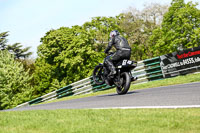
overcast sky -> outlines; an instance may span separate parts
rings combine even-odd
[[[0,14],[1,18],[0,23],[0,33],[2,32],[9,31],[8,43],[11,44],[18,42],[22,44],[24,47],[31,46],[30,52],[34,52],[33,56],[35,59],[37,55],[36,53],[38,44],[40,46],[40,38],[44,36],[46,32],[52,29],[57,29],[63,26],[68,27],[75,25],[81,25],[87,21],[90,21],[92,17],[103,16],[114,16],[118,15],[122,12],[130,7],[134,7],[140,10],[144,9],[144,4],[158,3],[162,4],[166,4],[170,5],[171,0],[0,0]],[[194,2],[198,2],[200,0],[191,0]],[[186,3],[190,0],[185,0]]]

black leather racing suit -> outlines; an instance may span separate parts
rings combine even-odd
[[[109,51],[112,47],[113,46],[115,47],[116,51],[110,58],[106,60],[106,63],[111,71],[111,73],[116,73],[115,68],[113,64],[115,62],[117,62],[124,59],[130,59],[131,53],[131,48],[128,43],[128,41],[124,38],[118,35],[116,36],[111,38],[107,47],[104,52],[106,53],[110,52]]]

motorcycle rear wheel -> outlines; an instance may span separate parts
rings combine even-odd
[[[120,85],[121,83],[120,87],[116,87],[116,90],[119,95],[122,95],[127,93],[130,87],[131,81],[131,77],[129,73],[127,72],[123,72],[122,74],[121,72],[120,79]]]
[[[103,70],[103,65],[100,64],[96,66],[93,71],[93,80],[95,84],[100,85],[104,84],[105,83],[105,79],[103,75],[104,69]]]

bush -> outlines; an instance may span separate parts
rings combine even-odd
[[[0,109],[6,109],[14,107],[21,103],[25,102],[29,100],[30,100],[32,92],[32,88],[30,84],[31,79],[32,81],[32,76],[29,75],[29,71],[25,71],[24,67],[23,67],[22,63],[19,62],[15,60],[13,55],[11,55],[8,51],[4,50],[5,51],[0,51]]]

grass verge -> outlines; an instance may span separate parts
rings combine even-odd
[[[200,82],[200,73],[195,73],[197,74],[190,74],[182,76],[179,76],[171,78],[161,80],[153,81],[147,83],[141,84],[135,84],[137,85],[132,84],[129,91],[139,89],[151,88],[165,86],[180,84],[195,82]],[[104,90],[106,91],[101,91],[94,93],[87,94],[83,95],[73,96],[66,97],[59,99],[54,100],[41,103],[42,104],[54,102],[56,102],[68,100],[74,99],[87,97],[100,95],[112,93],[116,93],[115,87],[114,89]]]
[[[131,86],[131,90],[138,89],[151,88],[165,86],[180,84],[189,83],[196,82],[200,82],[200,73],[195,73],[197,74],[190,74],[182,76],[172,77],[174,78],[169,78],[161,80],[153,81],[146,83],[142,84],[134,85]]]
[[[194,108],[192,109],[129,109],[125,110],[121,109],[111,109],[93,110],[89,109],[85,110],[48,110],[26,111],[20,111],[0,112],[0,133],[63,133],[124,133],[143,133],[141,132],[150,133],[154,132],[167,133],[171,132],[182,133],[200,133],[200,108]]]

